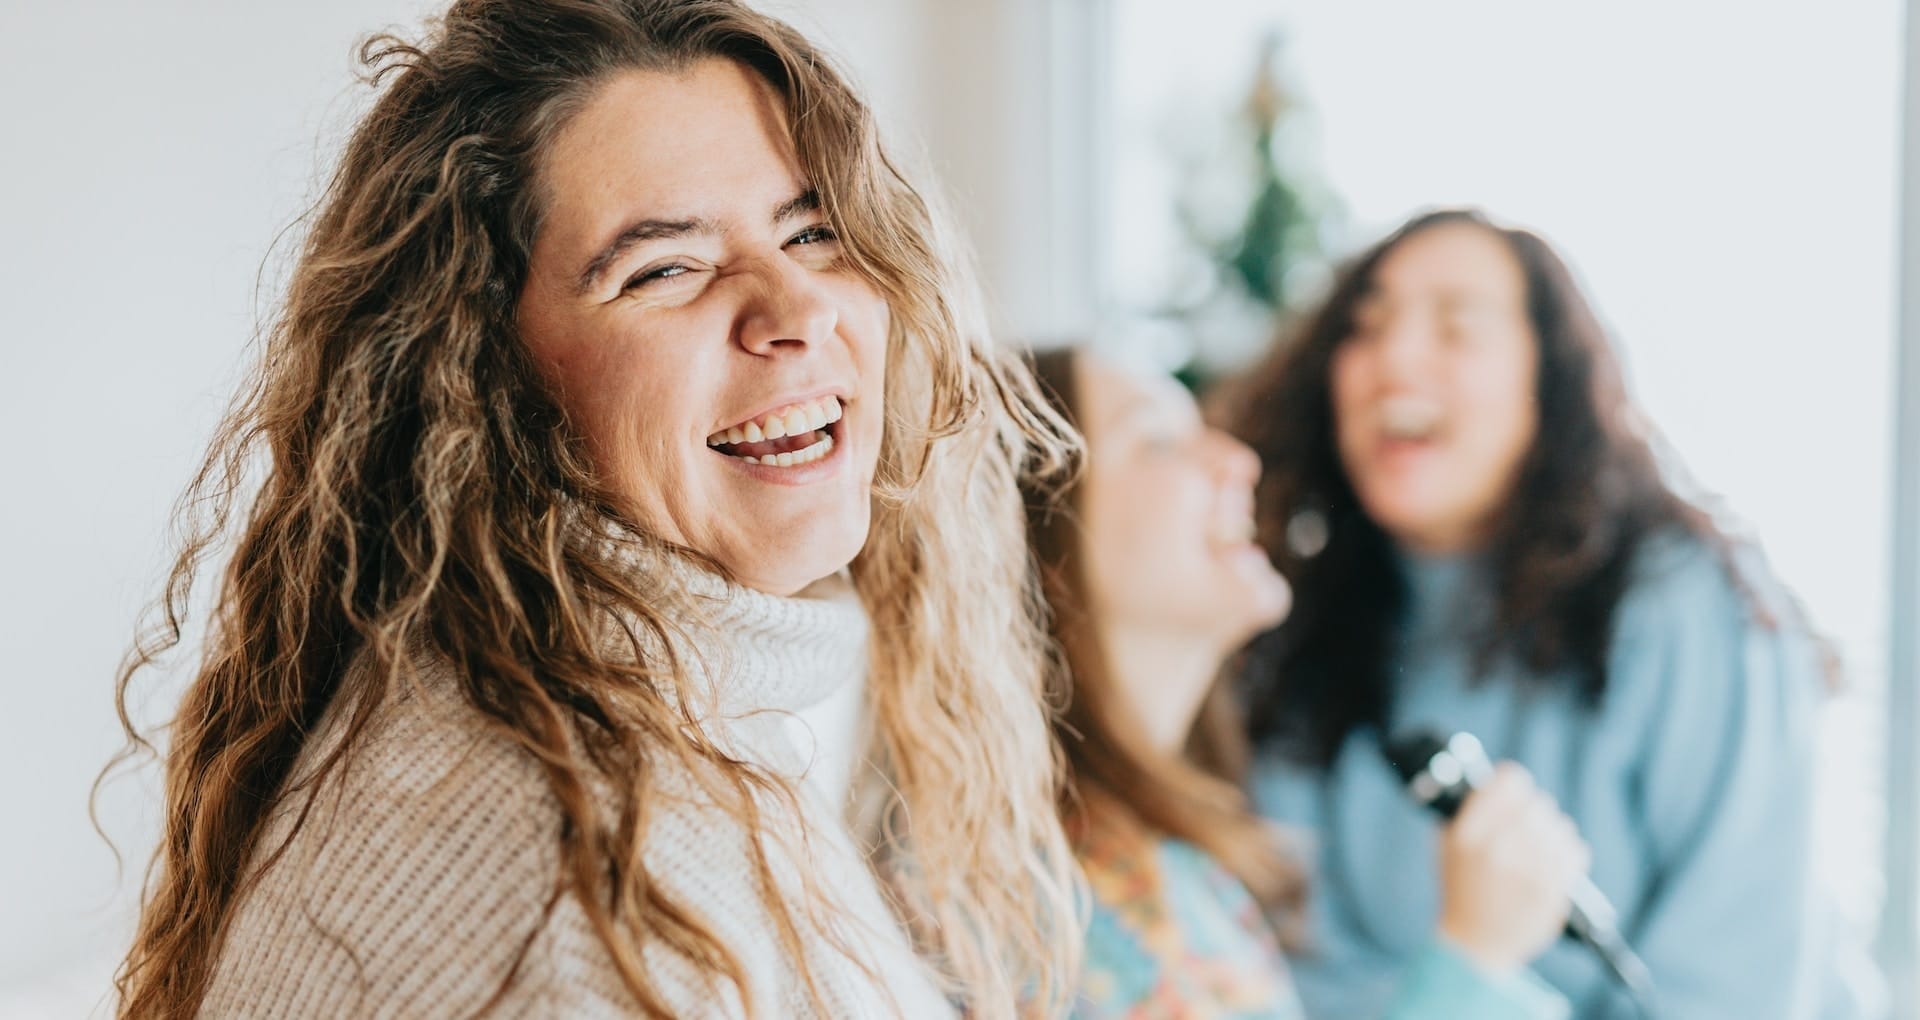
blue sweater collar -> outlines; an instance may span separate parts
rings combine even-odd
[[[1492,607],[1492,581],[1489,556],[1482,551],[1435,555],[1421,553],[1396,544],[1395,559],[1405,584],[1406,600],[1403,620],[1407,636],[1416,639],[1450,636],[1456,639],[1470,632]]]

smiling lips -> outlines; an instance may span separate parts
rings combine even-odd
[[[1380,429],[1389,440],[1417,441],[1436,438],[1442,423],[1442,410],[1436,402],[1419,397],[1393,396],[1382,401],[1377,412]]]
[[[841,419],[843,412],[839,398],[830,395],[786,406],[708,436],[707,445],[718,452],[750,463],[786,467],[808,464],[825,457],[833,448],[835,440],[830,427]]]
[[[1257,536],[1257,530],[1254,522],[1250,516],[1244,517],[1236,515],[1230,520],[1217,522],[1209,531],[1209,541],[1216,547],[1222,549],[1236,549],[1254,543]]]

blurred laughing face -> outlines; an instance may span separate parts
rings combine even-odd
[[[1190,395],[1171,378],[1134,373],[1082,354],[1074,361],[1079,420],[1089,449],[1079,499],[1089,601],[1102,627],[1199,636],[1230,648],[1283,618],[1290,604],[1290,590],[1254,540],[1254,488],[1259,476],[1258,458],[1242,443],[1203,423]]]
[[[788,595],[848,564],[866,542],[870,492],[881,435],[888,306],[873,286],[852,270],[801,172],[776,98],[754,74],[726,60],[706,60],[672,74],[634,71],[606,82],[559,132],[542,164],[543,214],[518,312],[522,336],[588,446],[596,468],[654,534],[707,555],[747,587]]]
[[[1432,226],[1405,238],[1376,265],[1369,291],[1355,307],[1353,332],[1334,352],[1331,383],[1338,450],[1348,478],[1368,515],[1403,546],[1432,555],[1476,549],[1511,492],[1538,428],[1537,387],[1538,345],[1527,311],[1526,285],[1521,265],[1502,238],[1479,225],[1458,223]]]

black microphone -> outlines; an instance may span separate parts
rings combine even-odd
[[[1385,755],[1405,783],[1412,798],[1443,818],[1452,819],[1470,795],[1493,775],[1493,767],[1478,739],[1463,731],[1446,738],[1428,729],[1405,733],[1386,744]],[[1635,1001],[1644,1017],[1654,1016],[1651,973],[1617,930],[1617,912],[1599,889],[1583,875],[1568,890],[1570,909],[1565,934],[1590,948]]]

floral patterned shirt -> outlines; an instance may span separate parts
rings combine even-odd
[[[1079,857],[1093,896],[1084,967],[1072,1016],[1081,1020],[1301,1020],[1307,1017],[1276,938],[1253,896],[1234,876],[1197,846],[1125,823],[1094,827],[1079,839]],[[1443,940],[1435,939],[1413,957],[1380,1020],[1566,1020],[1570,1012],[1566,1000],[1529,971],[1495,975],[1481,970]]]
[[[1080,843],[1080,858],[1094,898],[1083,974],[1073,1015],[1084,1020],[1176,1018],[1216,1018],[1220,1020],[1305,1020],[1275,936],[1250,892],[1207,853],[1184,841],[1154,835],[1133,825],[1096,826]]]

